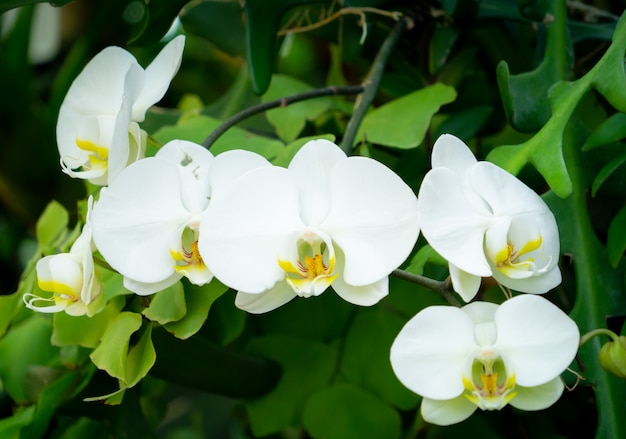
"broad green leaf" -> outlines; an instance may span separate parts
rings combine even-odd
[[[162,325],[179,320],[184,317],[187,312],[184,289],[181,282],[176,282],[175,284],[153,295],[149,306],[141,312],[145,317]]]
[[[180,339],[186,339],[198,332],[203,325],[214,302],[229,289],[215,278],[209,284],[202,286],[198,286],[186,284],[184,290],[184,299],[186,303],[186,313],[183,318],[165,325],[165,329]]]
[[[542,61],[535,70],[515,75],[510,74],[508,65],[505,61],[501,61],[497,68],[497,80],[507,118],[516,129],[523,132],[531,132],[539,130],[551,116],[548,94],[549,88],[558,81],[567,79],[572,60],[572,50],[568,36],[565,0],[559,0],[552,2],[543,2],[538,6],[545,9],[536,12],[543,18],[547,13],[554,17],[553,21],[547,26],[546,46]]]
[[[152,330],[152,324],[147,324],[141,334],[140,338],[135,345],[130,348],[127,357],[125,366],[126,370],[124,382],[124,387],[129,388],[134,386],[146,376],[156,361],[156,352],[151,338]]]
[[[236,1],[221,1],[217,2],[201,2],[185,9],[181,15],[181,22],[186,32],[203,38],[231,56],[237,56],[241,57],[245,56],[245,32],[243,20],[243,12],[240,3]]]
[[[253,134],[247,131],[237,127],[232,127],[217,140],[210,150],[215,155],[228,150],[237,149],[243,149],[252,151],[260,154],[270,160],[277,156],[284,147],[282,142],[276,140]],[[220,121],[211,117],[203,115],[188,117],[182,120],[175,126],[167,126],[163,127],[156,132],[153,137],[163,144],[176,139],[188,140],[199,144],[203,142],[208,135],[220,125]]]
[[[10,295],[0,296],[0,337],[4,335],[12,320],[15,314],[16,310],[22,299],[22,295],[19,291]]]
[[[62,234],[65,233],[69,219],[68,211],[59,203],[53,200],[48,204],[37,222],[36,229],[36,233],[39,245],[41,249],[46,249],[52,247]]]
[[[617,267],[626,249],[626,207],[623,207],[611,222],[608,230],[607,243],[607,251],[610,263],[615,268]]]
[[[360,127],[355,140],[355,144],[365,141],[377,144],[404,149],[417,147],[422,143],[433,115],[438,112],[441,106],[455,100],[456,92],[452,87],[439,83],[416,91],[385,104],[367,113]]]
[[[593,131],[583,146],[584,151],[590,150],[597,147],[619,141],[626,138],[626,114],[622,113],[616,113],[606,120]]]
[[[419,400],[418,396],[409,390],[400,383],[391,368],[389,357],[390,348],[393,341],[405,322],[400,316],[391,313],[381,308],[371,309],[360,309],[347,334],[342,358],[341,369],[347,379],[351,383],[366,389],[386,402],[404,410],[410,409],[416,406]]]
[[[320,97],[291,104],[284,108],[278,108],[267,111],[266,115],[269,122],[274,126],[279,137],[284,141],[289,142],[295,140],[305,126],[307,120],[314,120],[330,107],[332,103],[331,99],[327,97]],[[298,79],[282,75],[274,75],[271,83],[268,89],[262,98],[263,103],[289,96],[309,91],[314,88]]]
[[[313,395],[309,400],[305,408],[304,421],[305,428],[314,437],[320,439],[392,439],[401,437],[402,422],[399,413],[379,399],[362,389],[350,384],[339,384],[320,391]]]
[[[235,298],[234,291],[227,291],[214,301],[210,308],[208,316],[205,323],[202,328],[202,334],[221,346],[227,346],[244,333],[248,319],[248,314],[235,306],[234,300]]]
[[[117,297],[107,303],[106,307],[100,312],[92,317],[82,316],[70,316],[63,312],[56,313],[53,318],[53,330],[51,339],[51,343],[56,346],[69,346],[76,345],[88,348],[96,348],[101,338],[111,322],[118,316],[125,304],[125,302],[122,297]]]
[[[265,356],[278,362],[284,369],[277,386],[265,396],[246,402],[245,406],[249,417],[253,433],[257,436],[263,436],[280,431],[289,427],[298,427],[302,425],[303,410],[308,399],[315,393],[329,384],[336,366],[338,352],[337,349],[316,341],[280,335],[270,335],[252,340],[249,346],[249,352]]]
[[[314,0],[273,0],[270,8],[265,0],[247,0],[244,4],[248,66],[253,88],[258,95],[262,95],[270,85],[277,48],[276,46],[277,36],[281,20],[285,12],[295,6],[315,2]]]
[[[38,314],[33,314],[31,317],[11,329],[0,341],[0,378],[4,384],[6,391],[16,403],[27,403],[27,396],[24,389],[24,378],[29,367],[33,365],[45,365],[58,355],[58,349],[50,345],[50,339],[52,330],[50,320]]]
[[[94,364],[100,369],[104,370],[110,375],[126,383],[127,370],[126,369],[130,336],[140,328],[142,319],[140,314],[125,311],[117,315],[108,325],[103,335],[99,346],[91,353],[90,357]]]
[[[626,50],[626,13],[623,13],[614,32],[611,44],[601,59],[588,74],[592,79],[593,87],[597,90],[607,99],[610,104],[622,113],[626,113],[626,76],[624,73],[624,58]]]
[[[0,437],[8,439],[20,439],[20,431],[31,422],[35,411],[35,405],[17,410],[12,416],[0,419]]]
[[[594,180],[592,186],[592,196],[596,197],[595,196],[597,192],[604,182],[618,169],[626,162],[626,154],[622,154],[612,160],[603,167],[598,174]]]
[[[456,28],[446,25],[441,26],[437,26],[434,31],[430,43],[428,63],[429,71],[431,75],[435,75],[439,73],[442,68],[445,64],[459,35],[460,31]]]

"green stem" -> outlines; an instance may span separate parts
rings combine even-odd
[[[230,128],[246,118],[273,108],[284,107],[297,102],[319,97],[337,95],[355,95],[363,92],[365,87],[358,85],[356,86],[330,86],[325,88],[317,89],[264,103],[248,108],[234,115],[225,121],[212,132],[202,143],[203,147],[210,148],[221,135]]]
[[[587,342],[596,336],[605,335],[609,336],[613,341],[618,342],[619,340],[618,336],[614,332],[604,328],[599,328],[589,332],[581,337],[580,344],[579,346],[583,346]]]
[[[404,30],[410,27],[412,23],[411,18],[405,17],[398,21],[384,42],[376,56],[367,77],[363,83],[365,89],[362,94],[348,123],[341,147],[350,156],[358,130],[366,113],[376,94],[388,59],[391,52]]]
[[[440,294],[449,303],[454,306],[460,307],[461,306],[457,299],[455,298],[450,289],[450,283],[449,278],[443,281],[438,281],[430,278],[405,271],[400,269],[396,269],[391,274],[394,276],[404,280],[424,287],[432,290]]]

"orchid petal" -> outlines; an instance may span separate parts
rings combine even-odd
[[[179,172],[182,186],[184,189],[181,194],[183,204],[189,213],[199,215],[207,208],[211,196],[210,173],[210,166],[214,156],[205,148],[192,142],[181,140],[174,140],[169,142],[160,149],[155,157],[159,159],[166,160],[175,165]]]
[[[444,426],[450,425],[461,422],[470,417],[476,411],[477,406],[469,401],[462,395],[455,398],[446,400],[436,400],[428,398],[424,398],[421,405],[421,414],[424,420],[429,423]]]
[[[79,299],[83,284],[83,274],[81,265],[75,256],[67,253],[63,253],[44,257],[37,262],[36,267],[38,285],[42,290],[47,291],[54,292],[62,296],[71,297],[73,301]]]
[[[179,244],[184,229],[187,225],[190,215],[182,205],[180,175],[176,168],[166,161],[155,158],[149,158],[137,162],[120,173],[112,185],[104,191],[92,214],[92,225],[94,242],[109,264],[123,275],[140,282],[150,283],[163,281],[174,272],[174,264],[170,252],[174,243]]]
[[[461,140],[454,136],[449,134],[444,134],[437,139],[433,147],[431,159],[433,169],[441,167],[448,168],[458,175],[463,179],[473,166],[478,162],[468,147]]]
[[[185,42],[185,37],[180,35],[170,41],[160,52],[145,70],[143,87],[132,108],[132,119],[137,122],[142,122],[149,107],[158,102],[165,94],[173,77],[177,72],[180,66]]]
[[[427,398],[440,399],[450,399],[461,395],[464,390],[462,377],[468,358],[477,347],[473,335],[473,321],[462,309],[445,306],[431,306],[421,311],[404,326],[397,336],[391,347],[391,365],[398,379],[410,390]]]
[[[361,306],[372,306],[388,295],[388,277],[385,277],[377,281],[367,285],[355,286],[348,284],[339,275],[332,285],[332,286],[335,291],[341,298],[350,303]]]
[[[326,218],[321,226],[333,239],[341,249],[345,256],[344,280],[349,284],[355,286],[371,284],[388,275],[406,259],[412,250],[419,234],[419,226],[417,220],[417,202],[415,194],[393,171],[377,161],[362,157],[352,157],[336,164],[331,172],[329,185],[331,200],[331,206]]]
[[[466,302],[470,302],[475,297],[479,290],[481,284],[482,278],[478,276],[466,272],[449,262],[449,268],[450,276],[453,288],[461,297]]]
[[[336,165],[346,160],[346,156],[340,148],[332,142],[322,139],[308,141],[296,154],[291,161],[288,168],[296,183],[300,196],[300,214],[303,222],[308,226],[317,227],[325,218],[330,207],[331,192],[330,181],[330,175]]]
[[[238,178],[255,168],[272,166],[270,162],[259,154],[244,150],[231,150],[220,154],[214,159],[211,165],[210,174],[212,198],[219,196],[226,191],[229,186]]]
[[[507,276],[499,272],[498,270],[494,270],[493,275],[494,279],[501,284],[513,290],[526,293],[537,294],[543,294],[557,287],[562,281],[562,276],[558,266],[555,266],[547,272],[543,273],[539,276],[535,276],[522,279],[515,279]]]
[[[484,235],[492,220],[482,214],[468,199],[465,195],[461,181],[457,175],[447,168],[439,168],[431,170],[425,177],[419,192],[417,206],[419,214],[418,220],[424,236],[436,252],[460,269],[476,276],[491,276],[491,270],[484,254],[483,247]]]
[[[553,379],[569,366],[577,351],[580,337],[578,328],[573,320],[557,307],[547,300],[540,296],[530,295],[520,295],[504,302],[495,314],[495,322],[497,327],[498,339],[495,346],[513,367],[517,383],[522,386],[531,387],[543,384]]]
[[[259,293],[274,286],[276,282],[283,279],[285,274],[278,264],[279,257],[293,251],[304,226],[300,219],[298,209],[298,194],[296,186],[287,169],[275,167],[261,167],[248,172],[238,179],[218,197],[212,201],[202,218],[199,230],[199,250],[206,264],[220,281],[234,289],[250,293]]]
[[[250,313],[257,314],[265,313],[273,310],[285,304],[295,298],[296,295],[291,287],[284,280],[276,283],[273,287],[259,294],[250,294],[239,291],[236,296],[235,303],[237,307]]]
[[[541,410],[549,407],[555,403],[561,396],[564,389],[564,385],[562,380],[559,376],[541,385],[532,387],[516,386],[515,390],[516,396],[510,401],[510,405],[519,409],[530,411]]]
[[[140,282],[124,276],[123,283],[124,287],[136,294],[143,296],[152,295],[169,287],[174,284],[182,278],[181,274],[177,272],[174,272],[164,280],[157,282],[150,283]]]

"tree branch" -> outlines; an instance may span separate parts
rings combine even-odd
[[[390,274],[404,280],[430,289],[440,294],[447,302],[456,307],[460,307],[461,305],[452,293],[450,289],[450,282],[449,278],[443,281],[439,281],[423,276],[411,273],[400,269],[396,269]]]

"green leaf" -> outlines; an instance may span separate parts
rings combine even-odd
[[[124,298],[118,297],[108,302],[104,310],[91,317],[83,316],[70,316],[63,312],[56,313],[53,318],[53,330],[51,339],[51,343],[55,346],[71,346],[76,345],[88,348],[93,348],[97,347],[99,342],[109,325],[121,311],[125,304]]]
[[[283,108],[278,108],[267,111],[266,115],[269,122],[274,126],[279,137],[286,142],[294,141],[305,126],[307,120],[314,120],[332,106],[332,101],[327,96],[295,103]],[[271,84],[262,98],[262,102],[266,102],[309,91],[314,88],[298,79],[282,75],[274,75]]]
[[[608,230],[607,243],[607,251],[610,263],[615,268],[617,267],[626,249],[626,207],[623,207],[611,222]]]
[[[0,341],[0,366],[0,378],[3,382],[7,393],[11,396],[16,403],[28,402],[24,388],[24,378],[29,367],[33,365],[47,365],[50,360],[58,355],[58,349],[50,345],[50,339],[52,330],[50,320],[38,314],[33,314],[31,317],[11,329]]]
[[[594,130],[585,143],[583,147],[584,152],[597,147],[619,141],[626,138],[626,114],[622,113],[616,113],[607,119],[599,126]]]
[[[130,348],[125,365],[126,370],[124,382],[124,386],[121,387],[129,388],[135,386],[139,381],[145,377],[155,363],[156,359],[156,352],[151,338],[152,330],[152,325],[147,324],[141,334],[140,338],[136,344]]]
[[[53,246],[62,234],[66,231],[69,219],[69,216],[67,211],[61,204],[54,200],[47,205],[36,224],[36,234],[39,245],[41,249],[47,249]]]
[[[321,439],[392,439],[401,437],[401,419],[398,413],[382,401],[362,389],[349,384],[339,384],[332,387],[322,390],[311,397],[305,408],[304,423],[307,430],[313,437]]]
[[[204,2],[198,3],[186,9],[181,15],[181,22],[186,32],[204,38],[229,55],[241,57],[245,56],[245,31],[242,16],[242,8],[238,1],[221,1],[219,2]]]
[[[250,352],[265,356],[278,362],[283,368],[283,373],[276,387],[265,396],[250,401],[245,404],[253,433],[257,436],[263,436],[280,431],[285,428],[301,426],[304,406],[311,395],[328,385],[332,377],[338,354],[337,349],[316,341],[279,335],[270,335],[252,340],[249,346]]]
[[[141,22],[136,27],[134,34],[130,37],[129,44],[143,45],[154,44],[158,43],[165,35],[172,25],[182,7],[189,1],[187,0],[151,0],[145,3],[145,8]]]
[[[455,100],[456,92],[452,87],[438,83],[393,100],[367,113],[360,127],[355,140],[355,144],[364,141],[377,144],[405,149],[417,147],[422,143],[433,115],[438,112],[441,106]]]
[[[437,26],[434,30],[431,40],[428,54],[429,70],[430,74],[434,75],[438,74],[445,64],[460,33],[459,29],[448,26]]]
[[[143,310],[142,313],[145,317],[162,325],[179,320],[184,317],[187,311],[183,286],[181,282],[176,282],[175,284],[151,296],[151,301],[149,307]]]
[[[437,138],[443,134],[450,133],[461,139],[470,139],[474,137],[485,124],[491,116],[493,112],[493,107],[486,105],[480,105],[463,110],[449,116],[439,125],[435,131],[433,138]]]
[[[11,322],[16,312],[16,310],[22,299],[22,295],[19,291],[10,295],[0,296],[0,337],[4,335]]]
[[[165,325],[165,328],[176,337],[182,339],[186,339],[190,337],[200,330],[207,318],[210,309],[214,302],[229,289],[215,278],[210,283],[203,286],[199,286],[188,284],[184,287],[184,297],[187,312],[183,318]]]
[[[253,88],[258,95],[263,94],[267,89],[271,81],[277,47],[276,46],[277,34],[283,14],[293,7],[302,4],[315,3],[315,0],[273,0],[270,8],[265,0],[247,0],[244,4],[248,66]]]
[[[277,140],[253,134],[247,131],[237,127],[232,127],[218,139],[212,147],[210,151],[215,155],[228,150],[237,149],[243,149],[256,152],[270,160],[277,156],[284,147],[283,143]],[[181,139],[190,141],[201,144],[208,135],[220,125],[220,121],[211,117],[203,115],[184,117],[176,126],[167,126],[163,127],[156,132],[153,137],[163,144],[176,139]]]
[[[595,196],[597,192],[604,182],[618,169],[626,162],[626,154],[622,154],[612,160],[603,167],[598,174],[594,180],[592,187],[592,196],[596,197]]]
[[[130,336],[137,331],[141,326],[142,319],[140,314],[125,311],[117,315],[108,325],[103,335],[99,346],[91,353],[90,357],[93,363],[100,369],[104,370],[110,375],[125,383],[127,374],[126,369],[129,347]]]
[[[299,138],[286,145],[272,162],[275,166],[287,167],[295,155],[306,142],[313,140],[324,139],[335,143],[336,137],[332,134],[321,134],[319,135]]]
[[[612,38],[612,43],[607,50],[601,59],[588,74],[592,76],[593,87],[601,93],[609,102],[614,107],[622,113],[626,113],[626,76],[624,73],[624,58],[626,50],[626,13],[623,13],[618,23]]]
[[[412,257],[408,267],[406,269],[408,272],[420,275],[424,275],[424,269],[427,263],[433,263],[447,267],[449,263],[435,251],[431,246],[427,244],[420,248],[416,254]]]
[[[403,410],[407,410],[415,407],[420,398],[401,384],[391,369],[389,358],[390,347],[393,341],[405,322],[399,315],[390,313],[381,308],[371,309],[360,309],[346,336],[341,366],[342,371],[350,382],[364,388],[385,401]]]
[[[20,439],[20,431],[31,422],[35,411],[35,406],[30,406],[25,408],[20,409],[13,415],[0,420],[0,437],[8,439]]]

